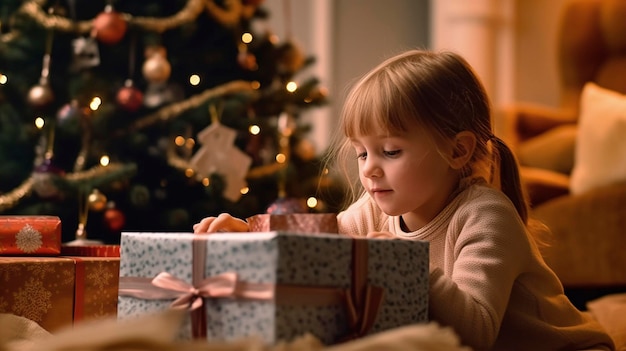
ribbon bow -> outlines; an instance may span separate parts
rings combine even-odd
[[[215,276],[206,278],[198,284],[194,286],[166,272],[162,272],[152,279],[152,285],[178,293],[176,299],[172,302],[171,307],[176,309],[189,308],[189,310],[194,310],[202,306],[203,302],[203,298],[234,297],[237,289],[237,274],[233,272],[228,272]]]

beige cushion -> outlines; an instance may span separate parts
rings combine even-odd
[[[573,168],[575,143],[577,135],[577,126],[573,124],[569,124],[557,127],[530,139],[521,144],[518,151],[518,157],[521,165],[534,168],[545,169],[569,175]]]
[[[575,155],[574,166],[570,180],[570,193],[575,194],[580,194],[595,188],[626,180],[626,96],[616,92],[601,87],[590,82],[584,86],[581,98],[579,124],[575,149]]]

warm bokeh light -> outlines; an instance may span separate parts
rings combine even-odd
[[[315,208],[317,206],[318,202],[318,200],[314,197],[309,197],[307,200],[307,206],[310,208]]]
[[[259,81],[254,81],[252,82],[251,83],[251,88],[257,90],[261,87],[261,85]]]
[[[5,75],[0,73],[0,84],[6,84],[8,81],[8,77]]]
[[[185,142],[185,138],[182,136],[177,136],[174,141],[177,146],[183,146]]]
[[[241,38],[242,42],[248,44],[252,42],[253,38],[252,34],[248,32],[244,33],[243,33]]]
[[[243,195],[247,194],[249,191],[250,190],[249,187],[244,187],[240,189],[240,193]]]
[[[260,133],[261,129],[258,125],[251,125],[249,128],[249,130],[250,134],[254,135],[258,135]]]
[[[185,142],[185,146],[189,149],[192,149],[195,145],[195,140],[192,138],[187,138]]]
[[[108,155],[102,155],[100,159],[100,164],[103,166],[108,166],[110,163],[110,159]]]
[[[202,186],[208,187],[210,184],[210,179],[208,177],[204,177],[206,178],[203,178],[201,182],[204,185]]]
[[[286,162],[286,155],[282,153],[280,153],[276,155],[276,158],[275,158],[278,163],[282,163],[281,164]]]
[[[93,98],[90,103],[89,106],[92,111],[96,111],[98,109],[102,102],[101,98],[96,96],[96,97]]]
[[[199,84],[200,82],[200,76],[196,74],[194,74],[190,76],[189,80],[190,84],[195,86]]]
[[[286,86],[286,90],[293,93],[294,92],[298,89],[297,83],[296,83],[292,81],[290,82],[288,82]]]
[[[43,128],[45,124],[45,120],[41,117],[37,117],[34,122],[35,125],[38,129],[42,129]]]
[[[193,169],[189,168],[188,167],[185,171],[185,176],[187,176],[189,178],[193,177],[195,173]]]

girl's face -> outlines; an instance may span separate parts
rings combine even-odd
[[[408,232],[417,230],[434,218],[446,205],[452,192],[456,189],[458,180],[458,173],[449,166],[448,162],[440,153],[430,138],[425,137],[422,131],[415,129],[400,135],[369,135],[356,137],[351,140],[357,156],[360,180],[365,189],[386,215],[401,216]],[[452,157],[452,147],[448,150],[441,150],[444,154],[449,153]]]

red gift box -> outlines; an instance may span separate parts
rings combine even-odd
[[[53,216],[0,216],[0,256],[18,255],[21,256],[55,256],[60,254],[61,240],[61,221],[59,217]]]
[[[45,329],[51,332],[80,321],[109,316],[115,316],[117,312],[117,297],[119,277],[119,258],[85,257],[0,257],[0,313],[10,313],[33,320]]]

